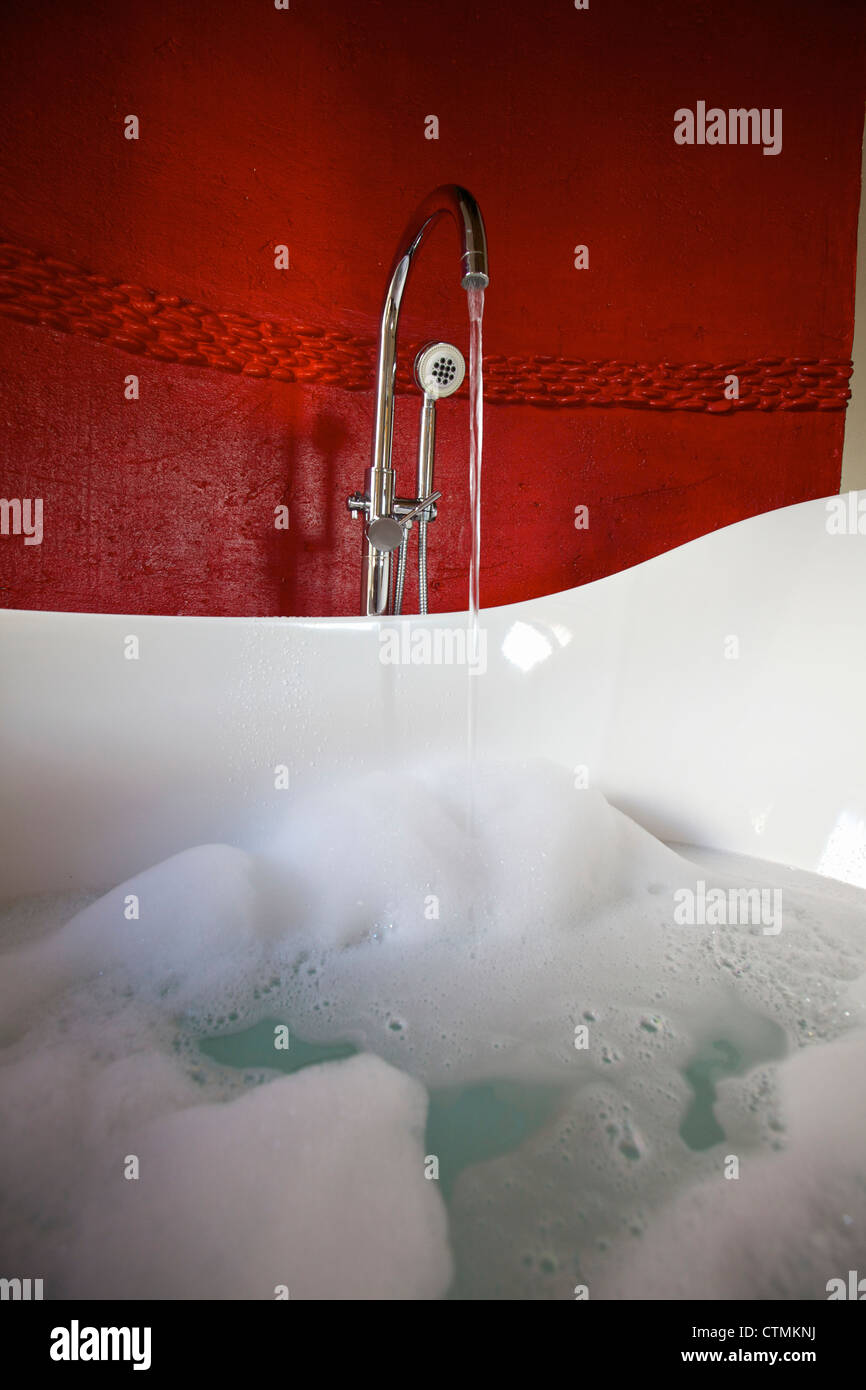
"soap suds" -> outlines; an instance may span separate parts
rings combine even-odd
[[[640,1240],[617,1244],[607,1256],[588,1260],[586,1265],[595,1296],[602,1298],[731,1300],[740,1298],[743,1287],[759,1291],[761,1297],[791,1300],[826,1298],[829,1281],[840,1278],[847,1284],[849,1270],[863,1270],[866,1251],[866,1184],[862,1159],[866,1129],[866,1034],[859,1034],[798,1053],[780,1071],[779,1111],[788,1119],[780,1152],[742,1156],[738,1178],[725,1178],[721,1157],[712,1176],[679,1196],[650,1221]]]
[[[317,1299],[392,1300],[437,1298],[447,1288],[451,1275],[446,1215],[434,1183],[425,1180],[422,1142],[427,1104],[423,1086],[374,1057],[365,1056],[314,1068],[262,1085],[232,1101],[193,1106],[125,1131],[122,1150],[137,1156],[142,1177],[125,1182],[118,1163],[120,1151],[106,1152],[90,1183],[75,1241],[63,1263],[60,1294],[88,1298],[148,1298],[237,1299]]]
[[[778,1241],[811,1238],[796,1217],[798,1194],[812,1224],[835,1217],[811,1197],[822,1170],[838,1200],[856,1208],[849,1165],[820,1164],[815,1133],[802,1130],[813,1086],[826,1092],[838,1062],[863,1101],[864,1083],[847,1059],[865,1034],[866,895],[760,864],[697,860],[665,846],[557,767],[489,764],[475,768],[475,836],[466,835],[465,768],[380,774],[290,806],[279,829],[255,856],[223,845],[189,849],[82,907],[59,930],[57,901],[12,904],[0,922],[0,1108],[7,1120],[0,1148],[0,1253],[4,1267],[36,1271],[57,1297],[272,1297],[278,1284],[300,1298],[436,1298],[446,1293],[456,1255],[455,1297],[568,1298],[582,1278],[610,1297],[642,1297],[634,1247],[656,1253],[669,1288],[691,1288],[690,1296],[771,1297],[782,1273],[757,1259],[734,1261],[722,1294],[695,1249],[694,1284],[679,1269],[694,1210],[704,1208],[719,1245],[732,1200],[721,1157],[740,1154],[743,1230],[785,1223]],[[512,1151],[464,1167],[450,1197],[450,1233],[438,1184],[425,1175],[425,1086],[440,1098],[489,1081],[562,1097]],[[362,1055],[282,1076],[271,1065],[224,1067],[206,1056],[197,1041],[249,1029],[267,1019],[285,1022],[290,1040],[352,1044]],[[782,889],[783,919],[778,934],[755,922],[677,924],[676,893],[706,887]],[[862,1163],[864,1140],[840,1102],[827,1101],[827,1130]],[[778,1174],[787,1198],[777,1209],[760,1191],[759,1173]],[[819,1261],[796,1284],[799,1297],[824,1297]],[[128,1156],[139,1158],[140,1177],[123,1176]]]

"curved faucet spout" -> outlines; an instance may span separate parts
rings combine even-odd
[[[489,283],[489,272],[486,233],[480,209],[473,195],[460,185],[443,185],[435,190],[420,204],[403,235],[391,269],[383,307],[378,345],[376,398],[371,466],[367,478],[368,516],[371,522],[391,514],[394,498],[394,474],[391,464],[394,410],[397,334],[401,302],[413,258],[428,232],[442,216],[449,215],[454,219],[461,241],[460,284],[467,291],[485,289]],[[362,570],[362,614],[381,615],[388,612],[390,591],[391,557],[365,540]]]
[[[392,276],[405,256],[412,257],[431,228],[443,215],[450,214],[454,220],[461,238],[461,284],[464,289],[485,289],[489,283],[488,257],[485,227],[478,203],[470,192],[461,186],[452,184],[439,186],[421,203],[406,228],[392,266]]]

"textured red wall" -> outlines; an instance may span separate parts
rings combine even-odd
[[[838,489],[852,313],[864,89],[866,12],[860,3],[616,3],[534,0],[533,5],[292,0],[287,12],[264,0],[194,5],[177,1],[143,6],[77,3],[7,6],[2,22],[3,147],[0,174],[0,304],[0,496],[44,498],[43,545],[0,535],[0,600],[5,606],[160,613],[321,614],[356,610],[360,535],[344,509],[368,462],[372,409],[372,341],[394,242],[416,203],[439,182],[460,181],[477,195],[487,220],[492,274],[484,325],[491,399],[486,416],[481,602],[503,603],[596,579],[733,520]],[[466,390],[441,406],[437,482],[445,495],[432,540],[432,608],[465,608],[468,552]],[[418,260],[403,308],[403,372],[413,344],[439,336],[469,347],[453,227],[441,224]],[[783,151],[674,144],[674,111],[697,103],[783,108]],[[406,488],[413,476],[418,396],[400,396],[395,461]],[[743,363],[743,399],[729,413],[715,413],[727,364]],[[290,532],[273,530],[273,506],[290,504]],[[140,375],[141,399],[124,400],[124,377]],[[575,244],[589,245],[590,269],[573,269]],[[574,530],[575,504],[590,506],[590,529]],[[274,269],[275,244],[289,245],[291,269]],[[140,117],[140,140],[123,139],[125,115]],[[440,118],[439,141],[423,138],[429,114]],[[658,364],[704,364],[683,374]]]

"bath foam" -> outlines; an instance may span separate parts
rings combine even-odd
[[[226,846],[205,846],[183,852],[114,889],[77,913],[63,928],[7,955],[0,978],[0,1035],[4,1040],[43,1016],[52,998],[99,976],[121,976],[139,997],[173,998],[178,1005],[220,988],[226,977],[226,962],[261,940],[257,920],[257,890],[253,860],[243,852]]]
[[[114,1173],[121,1172],[125,1131],[156,1115],[201,1104],[202,1089],[169,1053],[148,1049],[149,1025],[141,1015],[134,1022],[126,1017],[122,1033],[103,1018],[81,1020],[70,1036],[49,1025],[43,1038],[37,1030],[28,1035],[25,1048],[8,1049],[0,1055],[0,1112],[4,1116],[0,1152],[0,1257],[5,1267],[42,1270],[49,1297],[57,1297],[60,1284],[60,1254],[75,1239],[81,1221],[87,1185],[100,1162],[110,1155]],[[92,1009],[92,996],[79,996],[76,1007]],[[129,1046],[137,1049],[132,1055],[110,1060]]]
[[[862,894],[836,903],[828,919],[821,896],[796,887],[784,890],[782,931],[773,936],[756,924],[677,925],[675,894],[702,881],[726,889],[750,886],[752,878],[707,870],[669,849],[591,790],[577,790],[563,768],[485,765],[475,770],[477,836],[466,834],[464,769],[372,777],[295,811],[261,857],[272,879],[267,914],[294,925],[272,958],[281,1009],[301,1036],[317,1042],[345,1038],[416,1074],[430,1086],[462,1085],[498,1078],[556,1084],[615,1069],[665,1067],[668,1081],[705,1040],[727,1035],[757,1056],[752,1037],[772,1021],[790,1036],[830,1037],[850,1025],[838,1004],[841,989],[866,969]],[[275,1009],[274,993],[253,1007],[235,994],[226,1004],[251,1020]],[[751,866],[770,890],[776,881],[773,865]],[[664,1012],[665,1028],[644,1029],[644,1020]],[[586,1029],[585,1047],[575,1047],[578,1027]]]
[[[855,1035],[798,1053],[780,1071],[780,1109],[788,1119],[786,1142],[779,1154],[742,1158],[738,1179],[724,1178],[722,1158],[718,1158],[714,1175],[676,1198],[650,1221],[640,1240],[630,1242],[627,1254],[620,1245],[585,1262],[594,1297],[623,1299],[649,1298],[721,1300],[753,1297],[814,1300],[827,1299],[829,1280],[842,1279],[847,1287],[849,1270],[866,1270],[866,1186],[863,1161],[866,1130],[866,1033],[858,1029]]]
[[[421,1084],[374,1057],[358,1057],[277,1080],[261,1073],[234,1074],[208,1063],[176,1029],[177,1010],[204,1006],[246,967],[255,971],[267,933],[257,909],[256,867],[251,857],[228,847],[208,846],[176,856],[87,906],[52,935],[4,955],[4,1049],[0,1055],[0,1112],[5,1117],[0,1156],[0,1257],[5,1268],[40,1268],[51,1297],[274,1298],[277,1284],[287,1285],[290,1297],[422,1299],[442,1296],[451,1278],[445,1211],[436,1185],[425,1179],[422,1141],[428,1099]],[[26,901],[5,914],[5,934],[17,941],[33,913]],[[123,908],[134,893],[141,915],[129,923]],[[131,1155],[140,1162],[138,1179],[124,1176]]]
[[[646,985],[647,962],[663,953],[664,932],[679,933],[670,920],[672,887],[690,876],[689,866],[591,791],[577,791],[562,769],[486,766],[475,770],[477,835],[470,839],[465,830],[465,769],[370,777],[297,812],[261,856],[271,874],[274,916],[291,908],[296,930],[287,944],[304,949],[303,963],[285,952],[273,968],[281,975],[283,1009],[301,1035],[320,1041],[342,1036],[413,1072],[430,1085],[464,1084],[495,1077],[544,1082],[572,1081],[576,1059],[574,1030],[584,1011],[604,997],[605,1028],[615,1033],[618,1010],[651,1002]],[[605,1045],[601,1027],[592,1040],[597,1061]]]
[[[698,883],[748,887],[749,874],[706,867],[664,846],[592,791],[577,790],[565,770],[547,766],[489,765],[475,769],[476,836],[467,836],[464,768],[420,769],[368,778],[291,807],[274,838],[255,855],[218,845],[176,855],[82,910],[62,929],[6,952],[1,965],[0,1111],[14,1119],[0,1146],[0,1254],[44,1272],[75,1297],[81,1276],[102,1288],[117,1257],[110,1235],[87,1236],[80,1214],[113,1184],[135,1141],[158,1167],[160,1150],[177,1153],[178,1187],[199,1210],[185,1227],[192,1248],[208,1237],[200,1224],[246,1163],[251,1187],[278,1201],[267,1099],[302,1081],[310,1090],[310,1144],[331,1152],[329,1135],[342,1133],[325,1094],[338,1070],[371,1057],[324,1065],[288,1078],[218,1067],[198,1052],[196,1037],[230,1033],[266,1017],[286,1020],[292,1036],[325,1043],[347,1040],[434,1087],[463,1087],[485,1079],[560,1086],[571,1092],[555,1119],[512,1154],[459,1175],[452,1212],[464,1296],[571,1297],[568,1277],[589,1265],[600,1241],[610,1250],[663,1217],[685,1187],[711,1180],[720,1151],[692,1152],[678,1133],[691,1097],[685,1075],[694,1057],[720,1040],[742,1060],[741,1074],[724,1083],[725,1127],[750,1160],[778,1161],[779,1087],[779,1043],[822,1047],[861,1019],[866,951],[862,892],[838,900],[795,882],[785,889],[783,930],[769,937],[756,925],[676,925],[673,895]],[[300,1167],[307,1196],[294,1207],[317,1288],[343,1289],[326,1214],[319,1264],[302,1211],[325,1207],[312,1170]],[[422,1258],[404,1297],[432,1297],[445,1276],[426,1183],[414,1191],[436,1279],[430,1280]],[[139,1289],[171,1276],[133,1218],[125,1286]],[[261,1286],[253,1254],[205,1289]],[[228,1156],[208,1189],[198,1118],[206,1135]],[[169,1168],[160,1195],[166,1231],[180,1208]],[[242,1150],[246,1100],[256,1101],[257,1153]],[[508,1248],[497,1268],[496,1244],[480,1230],[485,1213],[500,1222]],[[201,1200],[195,1199],[179,1151],[199,1153]],[[291,1148],[297,1137],[291,1104],[274,1101],[284,1122],[277,1135]],[[125,1198],[143,1187],[126,1180],[111,1202],[120,1229],[128,1218]],[[9,919],[9,940],[18,943],[34,907],[24,903]],[[333,1190],[354,1193],[350,1146]],[[237,1251],[256,1248],[251,1225],[232,1228]],[[179,1266],[185,1288],[203,1278],[193,1257]],[[763,887],[776,883],[773,865],[750,868]],[[407,1101],[403,1132],[417,1143],[417,1119]],[[129,895],[139,898],[140,919],[125,919]],[[62,1247],[77,1251],[74,1261],[57,1265]],[[473,1236],[485,1266],[472,1265]],[[376,1237],[356,1224],[358,1241]]]
[[[511,1153],[461,1173],[451,1205],[452,1241],[458,1274],[454,1297],[470,1299],[573,1299],[576,1285],[586,1284],[592,1298],[626,1296],[611,1291],[640,1248],[648,1223],[688,1188],[721,1180],[722,1158],[733,1151],[749,1164],[780,1148],[781,1106],[777,1075],[789,1064],[749,1066],[746,1075],[719,1084],[725,1107],[717,1100],[714,1112],[724,1125],[723,1139],[705,1150],[693,1151],[682,1141],[681,1126],[693,1096],[683,1074],[648,1062],[644,1070],[616,1069],[614,1075],[572,1090],[552,1124]],[[745,1275],[734,1297],[775,1296]],[[788,1213],[769,1206],[764,1214],[771,1221],[788,1221]],[[642,1294],[636,1281],[628,1297],[655,1297],[651,1281]],[[610,1275],[603,1296],[597,1279],[600,1268]],[[690,1268],[690,1249],[677,1252],[684,1268]]]
[[[433,1299],[444,1294],[452,1274],[445,1211],[435,1183],[425,1180],[422,1142],[427,1101],[421,1085],[372,1056],[359,1056],[275,1080],[228,1102],[193,1106],[127,1130],[122,1145],[93,1175],[77,1231],[59,1278],[60,1297],[207,1299]],[[138,1181],[125,1181],[119,1155],[133,1152],[141,1163]]]

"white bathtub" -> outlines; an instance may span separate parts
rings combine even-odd
[[[478,750],[485,755],[543,755],[583,774],[613,802],[661,838],[751,855],[866,885],[866,615],[866,534],[831,534],[824,500],[786,508],[729,527],[596,583],[533,601],[484,611],[487,670],[475,676],[459,665],[383,665],[379,622],[365,619],[218,619],[12,612],[1,614],[2,698],[0,818],[3,848],[0,896],[109,886],[185,847],[216,840],[250,848],[283,808],[273,769],[284,764],[294,789],[463,747],[469,682],[478,700]],[[455,629],[467,620],[454,614],[386,621],[387,628]],[[139,659],[124,656],[129,636],[139,638]]]

